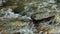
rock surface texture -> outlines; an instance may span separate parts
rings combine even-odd
[[[16,9],[12,9],[13,8],[13,6],[11,7],[11,6],[8,6],[0,9],[0,34],[60,34],[60,7],[59,6],[60,6],[60,1],[59,0],[9,0],[12,1],[13,4],[16,6],[16,7],[14,7],[14,8],[16,8]],[[15,5],[16,3],[17,5]],[[8,5],[8,2],[7,5]],[[21,2],[20,2],[21,1]],[[23,3],[23,4],[22,4]],[[18,6],[19,5],[19,6]],[[17,7],[17,8],[16,7]]]

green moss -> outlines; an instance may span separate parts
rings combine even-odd
[[[24,10],[24,6],[22,6],[24,5],[20,6],[15,9],[14,10],[15,13],[19,13]]]

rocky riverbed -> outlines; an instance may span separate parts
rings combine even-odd
[[[42,0],[44,1],[40,0],[34,0],[36,1],[32,0],[30,2],[28,1],[23,4],[24,5],[18,6],[16,7],[18,8],[11,9],[13,8],[6,6],[8,7],[4,7],[0,9],[0,34],[60,34],[60,6],[59,8],[60,4],[59,5],[60,1],[58,3],[58,0]]]

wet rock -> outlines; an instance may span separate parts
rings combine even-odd
[[[12,12],[12,9],[8,8],[5,8],[1,9],[0,15],[3,20],[6,20],[4,19],[9,20],[7,19],[11,20],[15,20],[16,19],[26,21],[30,21],[31,19],[31,18],[25,15],[25,16],[20,15],[22,14],[14,14],[16,13]]]
[[[26,16],[20,16],[17,18],[18,20],[27,21],[27,22],[31,21],[31,18],[25,15]]]
[[[32,15],[32,19],[33,18],[37,20],[47,18],[54,16],[56,15],[54,14],[50,14],[52,13],[48,14],[50,13],[41,13],[43,14],[38,14]]]
[[[12,33],[15,34],[20,34],[20,32],[16,32],[18,33]]]
[[[23,28],[19,30],[18,29],[17,33],[22,34],[33,34],[33,31],[27,28]]]
[[[2,17],[7,18],[15,18],[19,15],[17,14],[13,14],[15,13],[11,11],[13,10],[9,8],[4,8],[0,10],[2,11],[0,12],[2,16],[3,15]]]
[[[54,18],[55,18],[55,15],[54,14],[47,14],[48,13],[40,15],[40,14],[37,14],[31,17],[31,18],[33,22],[35,25],[38,25],[39,23],[44,23],[46,22],[50,24],[54,23]],[[49,22],[48,21],[49,21]]]

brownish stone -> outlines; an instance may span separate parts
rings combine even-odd
[[[3,32],[0,33],[2,34],[7,34],[7,33],[3,31]]]

